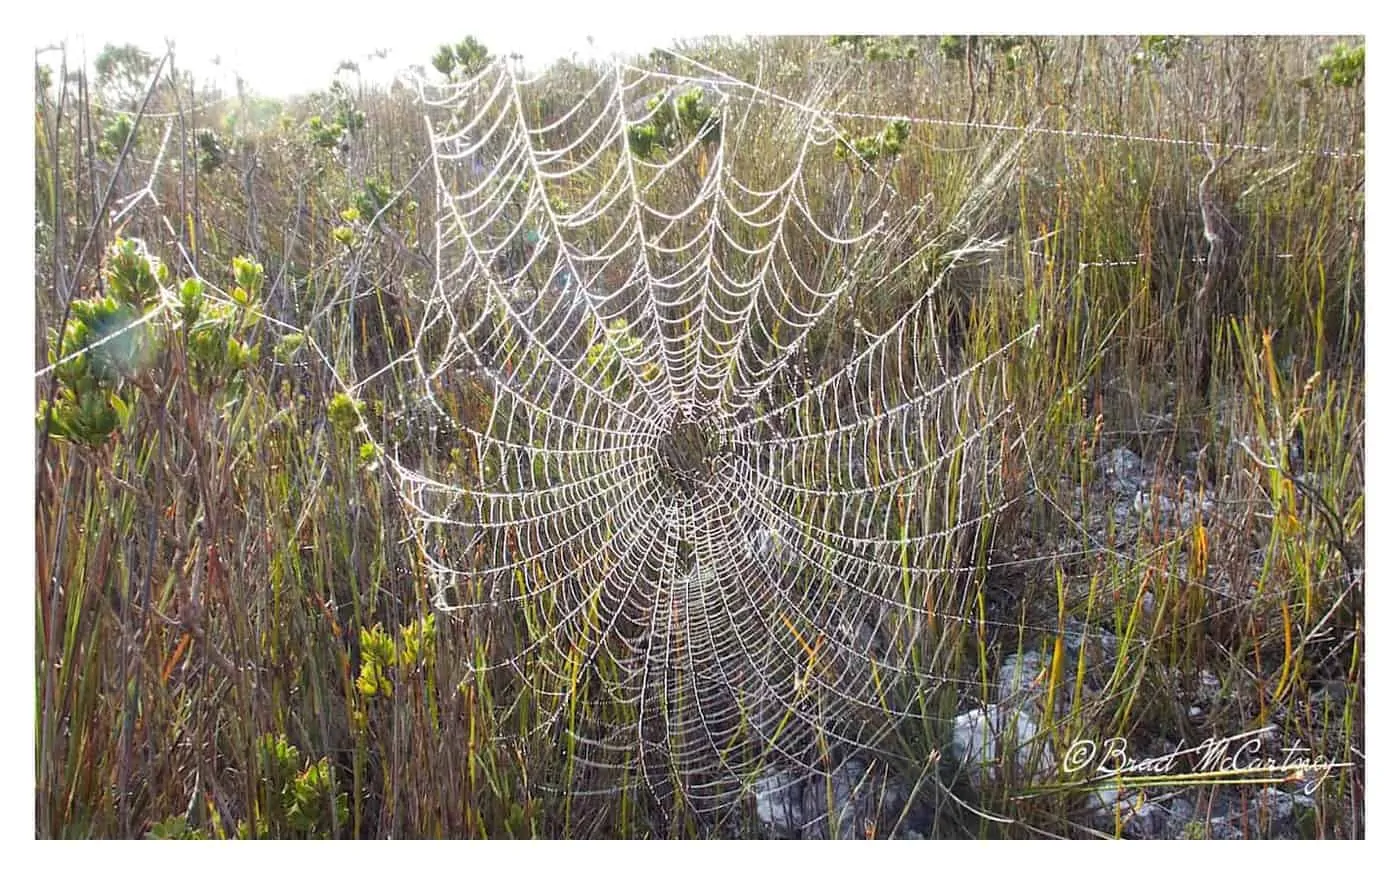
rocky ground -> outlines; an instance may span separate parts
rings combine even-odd
[[[1053,654],[1030,646],[1000,659],[999,683],[989,700],[976,702],[953,718],[937,781],[913,794],[908,783],[870,757],[850,759],[829,774],[801,774],[775,769],[756,782],[751,795],[755,813],[765,835],[786,838],[929,838],[939,835],[934,811],[947,810],[950,795],[961,812],[978,810],[988,789],[1085,780],[1072,794],[1071,835],[1157,839],[1294,838],[1315,835],[1316,791],[1322,771],[1301,769],[1291,779],[1240,785],[1206,778],[1195,782],[1126,786],[1111,774],[1130,752],[1112,739],[1090,739],[1059,753],[1047,743],[1044,686]],[[1146,524],[1169,534],[1182,531],[1218,512],[1215,498],[1189,474],[1167,476],[1122,446],[1100,457],[1093,487],[1073,513],[1082,531],[1106,550],[1130,549]],[[1180,775],[1243,762],[1304,763],[1305,754],[1290,747],[1278,725],[1269,725],[1207,745],[1166,737],[1153,738],[1146,749],[1130,751],[1138,775],[1155,770]],[[1085,665],[1082,695],[1092,697],[1100,688],[1123,644],[1113,632],[1074,621],[1066,626],[1062,647],[1070,665]],[[1191,691],[1181,705],[1189,721],[1200,722],[1226,692],[1208,670],[1182,688]],[[1216,598],[1229,598],[1228,586],[1221,586]],[[1143,611],[1153,611],[1149,595]]]

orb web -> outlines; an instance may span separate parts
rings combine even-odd
[[[619,64],[584,76],[573,99],[498,62],[463,83],[415,82],[428,113],[438,194],[436,283],[409,308],[413,350],[354,387],[410,417],[431,417],[437,438],[390,426],[374,437],[408,507],[443,610],[464,613],[480,634],[475,671],[502,671],[529,712],[519,732],[548,733],[569,745],[571,768],[613,771],[613,783],[558,776],[564,787],[644,785],[661,800],[718,810],[771,767],[793,774],[828,770],[843,756],[881,748],[941,678],[938,632],[971,614],[957,579],[971,544],[1008,500],[995,473],[1014,436],[999,386],[1004,349],[972,362],[951,353],[941,276],[996,246],[975,234],[1005,161],[989,148],[958,205],[902,197],[888,173],[849,153],[820,93],[788,100],[697,66],[685,75]],[[900,302],[899,311],[875,317],[856,301]],[[910,294],[913,266],[937,264]]]

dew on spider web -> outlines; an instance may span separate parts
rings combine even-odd
[[[915,691],[943,681],[918,642],[931,623],[962,623],[967,611],[951,583],[961,542],[1005,500],[988,476],[1009,420],[1002,409],[981,408],[1000,353],[955,367],[925,347],[942,318],[937,280],[902,298],[883,287],[909,273],[902,265],[935,248],[947,264],[985,247],[967,235],[975,210],[920,238],[899,215],[913,209],[880,174],[837,155],[838,127],[819,104],[781,99],[698,67],[689,77],[617,64],[582,88],[571,107],[498,64],[459,84],[416,83],[431,118],[438,191],[436,283],[412,313],[417,341],[411,354],[356,386],[394,410],[426,403],[459,446],[424,448],[411,436],[375,435],[411,512],[444,609],[500,618],[515,630],[494,662],[515,674],[544,708],[529,731],[570,735],[578,760],[704,812],[727,806],[771,764],[815,774],[832,770],[841,756],[876,749],[914,709]],[[881,325],[851,331],[856,294],[910,301]]]

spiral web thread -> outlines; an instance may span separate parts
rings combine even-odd
[[[521,730],[564,739],[576,769],[613,771],[614,783],[561,774],[562,787],[644,785],[662,801],[713,812],[771,767],[796,775],[827,773],[844,757],[888,745],[901,717],[919,710],[940,678],[938,648],[970,612],[956,582],[970,545],[1007,501],[997,481],[998,458],[1016,441],[999,387],[998,355],[957,365],[947,351],[939,279],[955,266],[996,248],[971,234],[1004,168],[1004,154],[987,151],[959,208],[938,205],[944,230],[928,234],[930,203],[904,204],[885,176],[834,155],[839,135],[816,94],[805,101],[780,100],[700,67],[689,77],[618,64],[587,86],[573,106],[498,63],[462,84],[415,83],[429,112],[439,199],[437,283],[415,306],[413,352],[358,385],[361,392],[396,391],[444,423],[433,446],[386,434],[382,448],[417,527],[442,609],[463,612],[481,629],[479,666],[505,671],[531,712]],[[852,300],[896,299],[883,288],[937,252],[939,266],[909,308],[881,319],[855,310]],[[672,134],[643,158],[628,140],[647,124]]]

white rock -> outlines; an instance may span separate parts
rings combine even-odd
[[[1251,811],[1255,833],[1272,838],[1281,837],[1309,837],[1299,834],[1299,822],[1306,812],[1315,811],[1316,800],[1306,792],[1286,790],[1274,787],[1267,787],[1256,800]]]
[[[1189,804],[1183,811],[1174,803],[1169,807],[1151,798],[1141,788],[1105,786],[1094,789],[1086,799],[1086,808],[1092,816],[1094,826],[1105,832],[1132,838],[1147,839],[1160,838],[1180,831],[1180,825],[1190,818]]]
[[[1045,739],[1038,738],[1039,727],[1034,717],[1027,711],[1012,707],[991,705],[984,708],[966,712],[954,718],[950,754],[974,790],[980,790],[990,782],[1006,776],[1001,775],[1002,765],[1014,754],[1018,781],[1046,775],[1053,769],[1053,754]]]
[[[780,835],[787,835],[799,831],[803,824],[803,780],[786,772],[777,772],[765,775],[755,782],[754,791],[757,818],[762,824]]]
[[[854,757],[826,775],[816,774],[801,776],[788,771],[776,770],[766,773],[756,781],[753,790],[757,820],[775,836],[817,839],[853,839],[866,837],[868,829],[873,828],[880,837],[890,837],[881,830],[914,830],[902,820],[910,801],[910,791],[907,785],[883,769],[873,767]]]
[[[1138,515],[1160,520],[1181,527],[1188,527],[1209,516],[1214,507],[1213,499],[1202,493],[1177,490],[1174,497],[1169,488],[1155,483],[1147,483],[1138,489],[1134,497],[1133,508]]]
[[[865,766],[857,760],[848,760],[830,776],[830,782],[814,782],[807,828],[803,835],[808,838],[826,838],[831,836],[831,820],[834,815],[836,831],[835,838],[850,839],[858,837],[858,825],[862,815],[870,815],[870,789]]]
[[[1132,451],[1124,447],[1119,447],[1098,460],[1098,467],[1107,479],[1110,489],[1121,496],[1135,496],[1142,484],[1144,478],[1142,460]]]

